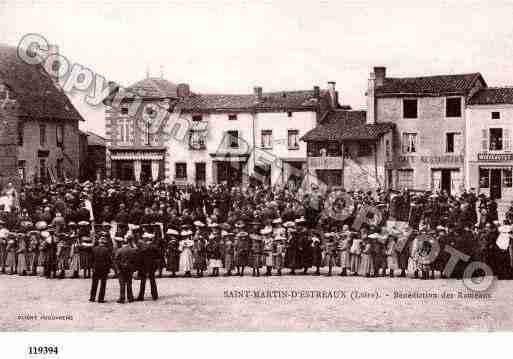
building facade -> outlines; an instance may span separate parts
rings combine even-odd
[[[92,181],[105,179],[106,175],[106,139],[90,131],[85,132],[81,132],[81,148],[80,177],[83,181],[87,180]]]
[[[15,182],[32,182],[37,181],[48,182],[60,180],[67,178],[77,178],[79,174],[80,153],[79,148],[79,128],[78,123],[83,120],[59,86],[45,71],[40,65],[29,65],[20,60],[17,56],[17,51],[15,47],[1,46],[0,51],[0,98],[5,104],[16,102],[16,110],[11,106],[9,111],[4,111],[2,120],[15,124],[16,131],[14,136],[12,131],[5,131],[2,136],[9,136],[1,142],[15,143],[17,151],[9,151],[15,158],[18,177]]]
[[[466,109],[467,101],[479,90],[487,86],[480,73],[418,77],[398,78],[386,77],[386,67],[375,67],[370,77],[367,93],[367,124],[394,123],[394,129],[390,145],[390,150],[385,151],[391,154],[385,163],[385,182],[388,187],[399,189],[404,188],[419,190],[445,191],[450,194],[457,194],[463,190],[465,183],[465,163]]]
[[[338,100],[334,82],[330,84],[328,90],[322,91],[317,87],[309,91],[288,91],[264,93],[260,87],[255,87],[253,94],[237,95],[189,94],[180,99],[177,106],[177,111],[185,123],[192,124],[185,138],[170,138],[166,145],[170,152],[166,162],[166,179],[177,184],[192,183],[212,183],[245,184],[255,181],[262,183],[296,186],[301,185],[306,164],[306,144],[299,141],[300,137],[315,126],[319,116],[327,107],[338,106]]]
[[[385,169],[384,165],[390,156],[390,148],[386,146],[391,144],[394,125],[390,123],[367,124],[366,111],[356,110],[335,110],[327,113],[317,127],[309,132],[301,139],[307,143],[308,159],[307,163],[308,183],[318,185],[323,189],[330,187],[341,187],[347,190],[372,190],[385,187]]]
[[[136,181],[147,182],[163,180],[166,172],[165,159],[169,154],[165,146],[164,134],[161,130],[160,125],[164,124],[178,99],[178,93],[180,85],[176,85],[162,78],[152,78],[148,77],[125,89],[114,91],[114,96],[106,104],[106,116],[105,120],[106,130],[106,176],[124,181]],[[160,118],[164,113],[166,118]]]
[[[513,167],[513,154],[511,146],[511,137],[513,133],[513,88],[490,88],[481,89],[470,99],[466,110],[467,126],[466,160],[467,186],[475,188],[479,192],[509,204],[513,197],[512,171]]]

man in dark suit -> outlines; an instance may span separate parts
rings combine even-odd
[[[122,239],[121,237],[120,241],[122,245],[116,252],[114,258],[114,263],[118,271],[118,276],[120,287],[120,296],[117,302],[121,304],[125,302],[125,293],[129,303],[130,302],[134,302],[134,298],[132,288],[132,278],[135,267],[137,253],[136,249],[131,247],[127,239]]]
[[[96,294],[99,281],[100,283],[100,288],[98,298],[98,303],[104,303],[106,284],[107,278],[111,268],[112,262],[111,252],[107,246],[107,242],[106,237],[101,237],[99,243],[100,244],[92,249],[92,266],[93,270],[92,283],[89,301],[94,302],[96,298]]]
[[[143,233],[143,242],[138,251],[139,261],[140,266],[139,271],[141,281],[140,284],[140,289],[137,301],[143,301],[144,299],[146,280],[149,279],[151,289],[151,293],[153,300],[158,300],[158,293],[155,278],[155,271],[160,254],[158,246],[153,241],[154,235],[149,233]]]

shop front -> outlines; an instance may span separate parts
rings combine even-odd
[[[501,153],[479,153],[477,157],[477,161],[473,161],[469,163],[470,182],[470,186],[478,189],[478,192],[497,199],[509,199],[513,198],[512,172],[513,168],[513,154]]]
[[[150,150],[121,150],[111,149],[110,154],[112,173],[112,178],[128,182],[138,182],[145,183],[162,180],[164,176],[164,158],[165,150],[163,149],[158,150],[154,148]]]

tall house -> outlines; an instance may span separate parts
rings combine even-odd
[[[480,192],[499,200],[499,204],[509,206],[513,196],[512,172],[513,166],[513,155],[511,141],[513,133],[513,87],[493,87],[481,89],[469,100],[466,111],[467,125],[466,161],[467,165],[466,172],[467,186],[475,188]]]
[[[335,90],[335,83],[330,83],[327,90],[321,90],[316,85],[313,90],[295,91],[263,92],[262,87],[255,87],[252,94],[231,95],[227,94],[190,94],[181,98],[175,109],[181,118],[179,122],[189,124],[189,131],[178,139],[171,137],[166,145],[171,155],[166,159],[166,180],[178,183],[212,183],[245,184],[255,181],[260,183],[298,186],[302,184],[304,169],[306,165],[306,145],[300,142],[299,138],[316,125],[320,113],[331,107],[338,107],[337,94]]]
[[[107,149],[106,162],[106,173],[108,177],[125,181],[133,181],[150,182],[164,179],[166,158],[169,154],[165,146],[163,128],[178,99],[180,88],[187,85],[177,85],[162,78],[148,77],[127,88],[113,90],[111,98],[106,102],[105,132]]]
[[[367,93],[367,124],[391,123],[395,125],[392,138],[390,157],[385,163],[385,182],[388,187],[400,189],[405,188],[423,190],[445,191],[450,194],[456,194],[463,189],[465,182],[464,176],[465,144],[465,111],[467,102],[475,93],[487,85],[480,73],[411,77],[387,77],[386,68],[376,66],[370,76]]]
[[[2,129],[0,133],[1,152],[0,177],[0,182],[32,182],[37,181],[48,182],[78,177],[80,157],[79,150],[79,121],[84,121],[66,95],[48,74],[41,65],[33,65],[23,62],[17,55],[17,48],[8,46],[0,45],[0,101],[3,105],[0,111],[0,122]],[[16,171],[12,170],[13,163]],[[18,176],[13,176],[14,171]]]

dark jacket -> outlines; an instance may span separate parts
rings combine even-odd
[[[136,249],[129,246],[123,246],[116,251],[114,258],[114,264],[118,270],[123,271],[134,271],[135,269],[136,259],[137,253]]]
[[[138,269],[146,273],[150,273],[155,271],[157,267],[157,264],[160,258],[160,252],[159,248],[156,244],[153,243],[149,244],[143,244],[138,252],[139,261],[138,261],[140,268]]]
[[[101,245],[92,248],[92,266],[94,271],[99,274],[108,274],[112,265],[111,252],[107,246]]]

